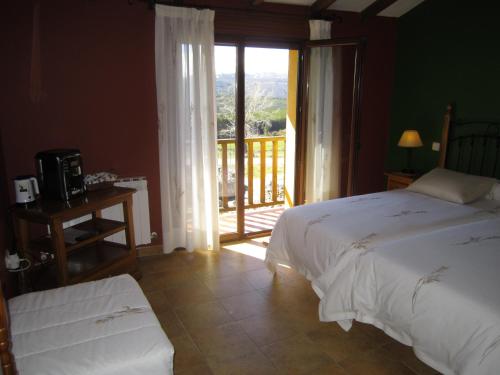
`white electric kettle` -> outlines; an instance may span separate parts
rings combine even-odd
[[[16,198],[16,203],[20,205],[25,205],[34,202],[39,194],[39,189],[38,185],[37,180],[34,176],[19,176],[14,179],[14,183]]]

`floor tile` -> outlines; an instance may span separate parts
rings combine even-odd
[[[350,357],[356,357],[363,353],[373,349],[377,347],[373,339],[366,335],[361,330],[354,327],[348,332],[344,331],[337,323],[330,323],[323,327],[309,332],[307,336],[310,340],[318,344],[328,354],[338,362]]]
[[[175,252],[174,253],[161,255],[149,256],[139,258],[139,264],[144,275],[149,274],[168,271],[172,270],[174,271],[187,269],[187,267],[180,257],[179,258]]]
[[[194,366],[187,369],[179,370],[181,371],[174,370],[174,374],[177,375],[213,375],[212,371],[211,370],[208,366],[209,365],[197,365],[199,366]]]
[[[183,371],[192,371],[202,366],[206,366],[206,361],[204,357],[200,352],[191,339],[191,338],[186,335],[178,337],[169,338],[173,344],[175,352],[174,357],[174,373],[176,374]]]
[[[247,334],[256,344],[260,346],[269,344],[298,335],[299,331],[293,328],[291,324],[284,320],[277,314],[270,314],[263,316],[252,317],[241,320],[238,322],[243,328]]]
[[[237,323],[231,323],[218,327],[197,331],[192,334],[194,340],[202,352],[206,356],[209,366],[214,374],[275,374],[276,370],[272,363],[269,359],[262,355],[257,346],[245,333],[241,326]]]
[[[233,296],[246,292],[254,290],[254,288],[246,280],[243,276],[238,275],[236,276],[232,276],[220,278],[209,278],[203,281],[205,284],[217,298],[221,298]]]
[[[225,262],[236,268],[241,272],[246,272],[250,271],[263,269],[267,269],[265,264],[263,260],[251,257],[246,255],[238,254],[238,256],[229,258],[226,260],[222,260]]]
[[[241,274],[240,270],[229,262],[225,262],[219,258],[217,259],[213,259],[207,260],[205,264],[200,265],[193,269],[196,277],[202,280],[208,279],[223,278],[230,276],[235,276]]]
[[[211,327],[215,327],[233,321],[232,317],[226,311],[220,303],[216,302],[209,302],[175,309],[175,313],[189,333],[192,334],[199,330]]]
[[[152,273],[148,274],[144,274],[139,281],[141,288],[145,291],[151,291],[163,289],[167,289],[190,281],[194,279],[193,275],[185,270],[177,270],[170,270],[162,272]]]
[[[221,299],[219,301],[234,319],[238,320],[253,316],[264,315],[272,311],[274,307],[266,301],[263,296],[256,291],[250,291],[234,296]]]
[[[280,283],[275,283],[271,286],[266,288],[258,289],[257,291],[266,298],[267,302],[272,304],[279,305],[287,309],[291,306],[303,306],[307,305],[316,306],[316,311],[320,300],[311,291],[304,288]]]
[[[218,251],[203,252],[197,251],[190,252],[182,251],[184,252],[179,252],[178,256],[188,269],[193,270],[201,269],[204,267],[209,267],[219,262],[220,255]]]
[[[160,312],[156,314],[159,321],[164,331],[169,339],[181,336],[188,334],[187,333],[182,324],[175,313],[171,309],[167,309]]]
[[[273,363],[276,367],[280,367],[293,374],[305,374],[313,372],[314,370],[323,366],[332,365],[336,363],[317,345],[304,336],[300,335],[290,339],[283,340],[267,346],[263,346],[261,350],[267,357],[271,359]]]
[[[394,359],[398,359],[404,363],[408,367],[413,370],[416,374],[421,375],[438,375],[439,373],[435,370],[428,366],[417,358],[414,353],[412,348],[392,340],[389,344],[384,346],[383,349],[387,351],[389,356]]]
[[[373,375],[414,375],[416,374],[401,362],[389,357],[382,347],[368,352],[353,356],[351,356],[345,360],[339,363],[350,375],[364,375],[368,374]]]
[[[279,275],[275,275],[266,268],[264,269],[259,269],[246,272],[244,275],[246,279],[255,289],[259,289],[272,287],[274,283],[280,282]]]
[[[353,323],[353,327],[360,330],[367,335],[376,341],[379,345],[385,345],[396,341],[389,336],[382,330],[370,324],[362,323],[354,321]]]
[[[214,374],[227,374],[250,375],[276,375],[277,371],[270,360],[267,359],[263,354],[258,351],[250,351],[235,357],[222,359],[216,356],[208,356],[207,360],[210,368]]]
[[[238,323],[228,323],[230,324],[221,325],[217,327],[206,327],[205,329],[195,330],[190,333],[194,341],[200,350],[205,356],[210,357],[214,360],[220,361],[232,359],[237,357],[241,357],[249,353],[258,352],[257,346],[246,334],[242,328]]]
[[[318,303],[306,303],[302,304],[294,302],[283,308],[283,305],[277,311],[282,319],[288,322],[296,330],[305,334],[315,330],[322,329],[334,323],[327,323],[319,321]]]
[[[145,291],[146,298],[147,298],[155,313],[157,314],[169,308],[170,306],[169,302],[163,290],[155,290],[151,291]]]
[[[329,363],[321,365],[320,365],[312,370],[307,374],[314,375],[349,375],[341,366],[336,363]],[[372,375],[370,374],[365,374],[368,375]]]
[[[215,300],[215,297],[208,287],[202,282],[196,279],[190,281],[168,289],[164,291],[164,293],[170,305],[175,308],[183,307]]]

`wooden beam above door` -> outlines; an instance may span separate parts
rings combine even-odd
[[[316,0],[311,6],[311,13],[314,14],[321,12],[328,9],[336,0]]]
[[[387,8],[397,1],[398,0],[376,0],[362,11],[361,12],[361,18],[364,19],[374,16],[375,16],[385,9]]]

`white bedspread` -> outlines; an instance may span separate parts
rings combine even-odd
[[[352,262],[367,247],[454,225],[478,220],[492,215],[492,201],[484,201],[471,205],[461,205],[404,190],[393,191],[357,196],[301,206],[286,210],[280,217],[272,233],[265,260],[271,268],[278,264],[290,266],[312,280],[313,287],[321,299],[339,272]]]
[[[152,374],[164,375],[173,373],[173,347],[166,336],[142,291],[136,281],[129,274],[47,291],[27,294],[11,299],[8,304],[10,313],[13,350],[19,375],[46,375],[78,375],[82,374],[103,375],[114,374],[127,375]]]
[[[320,306],[321,319],[327,321],[354,319],[375,325],[399,341],[413,346],[417,356],[436,369],[446,374],[481,375],[499,375],[500,368],[500,218],[496,218],[453,227],[396,241],[379,246],[368,246],[359,257],[338,275],[322,300]]]

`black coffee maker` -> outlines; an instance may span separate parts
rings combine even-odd
[[[42,196],[45,199],[60,200],[67,201],[85,194],[85,187],[81,155],[79,150],[75,149],[53,149],[39,152],[35,156],[38,179]]]

